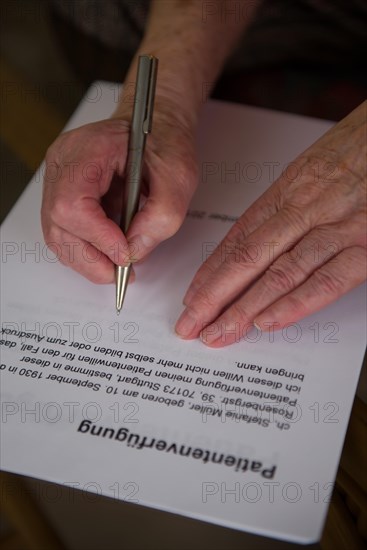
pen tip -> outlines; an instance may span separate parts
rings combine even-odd
[[[126,266],[116,266],[116,309],[118,315],[123,307],[124,299],[125,295],[130,273],[131,269],[131,263]]]

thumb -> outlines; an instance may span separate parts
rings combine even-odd
[[[174,188],[172,188],[162,193],[152,193],[147,199],[141,210],[135,216],[127,234],[130,250],[130,256],[132,261],[139,261],[148,255],[158,244],[174,235],[183,223],[192,193],[188,194],[183,193]]]

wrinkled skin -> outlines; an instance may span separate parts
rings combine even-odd
[[[41,215],[45,241],[57,254],[61,262],[96,283],[112,283],[114,279],[114,264],[121,264],[141,260],[162,241],[173,235],[179,228],[185,216],[188,205],[197,184],[197,168],[192,137],[188,129],[172,123],[169,117],[155,113],[154,132],[148,139],[144,159],[144,186],[145,204],[135,217],[127,235],[123,235],[118,224],[128,143],[129,123],[119,118],[110,119],[86,125],[63,134],[54,142],[47,152],[43,199]]]
[[[221,347],[240,340],[247,329],[254,324],[262,330],[281,328],[319,310],[365,280],[366,274],[366,103],[364,103],[299,156],[290,167],[237,221],[219,246],[197,272],[184,298],[185,310],[176,325],[176,332],[184,339],[201,338],[204,343],[213,347]],[[42,224],[46,243],[57,252],[62,262],[96,283],[112,283],[114,279],[114,264],[141,260],[161,242],[174,234],[182,223],[197,182],[197,170],[194,141],[194,128],[176,119],[174,112],[167,113],[159,110],[155,113],[154,130],[147,143],[144,171],[144,187],[145,203],[134,219],[127,236],[123,234],[116,222],[127,150],[129,123],[120,117],[90,124],[61,135],[47,151],[42,212]]]
[[[262,330],[279,329],[322,308],[365,280],[366,276],[366,101],[296,159],[291,170],[287,170],[238,220],[214,252],[197,272],[184,298],[185,309],[175,328],[181,337],[188,339],[200,337],[205,344],[214,347],[221,347],[239,340],[253,324]]]

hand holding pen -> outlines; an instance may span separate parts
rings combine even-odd
[[[146,143],[142,172],[144,204],[133,218],[127,234],[120,228],[121,206],[121,195],[126,181],[128,149],[132,119],[133,105],[130,88],[135,88],[138,60],[136,60],[126,80],[115,111],[111,118],[88,124],[61,134],[47,151],[42,208],[42,226],[46,243],[56,253],[59,260],[94,283],[115,284],[115,265],[126,265],[132,260],[130,251],[134,251],[133,261],[141,261],[157,246],[176,232],[184,220],[189,203],[197,185],[197,165],[194,139],[196,128],[189,116],[183,116],[189,107],[184,107],[185,97],[180,98],[181,105],[171,96],[157,87],[154,109],[154,128]],[[130,281],[134,278],[131,270]]]

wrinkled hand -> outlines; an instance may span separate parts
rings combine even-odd
[[[191,339],[200,336],[204,343],[213,347],[225,346],[241,339],[253,325],[262,330],[281,328],[319,310],[365,280],[366,276],[366,180],[366,101],[297,158],[292,165],[238,220],[210,257],[197,272],[184,298],[185,309],[176,326],[176,331],[182,338]]]
[[[174,234],[180,226],[185,216],[188,205],[197,183],[196,164],[192,133],[189,128],[180,126],[173,116],[155,110],[153,129],[147,140],[143,171],[145,204],[135,217],[129,229],[128,235],[123,235],[118,223],[129,134],[129,124],[120,117],[86,125],[63,134],[54,142],[47,152],[41,217],[45,241],[56,254],[62,263],[69,266],[95,283],[110,283],[114,281],[114,265],[141,260],[161,242]]]

